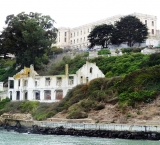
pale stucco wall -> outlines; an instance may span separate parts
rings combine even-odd
[[[27,96],[27,100],[36,100],[35,96],[35,92],[40,92],[40,102],[53,102],[60,101],[56,99],[56,91],[61,90],[63,90],[63,98],[65,97],[69,89],[71,89],[75,86],[79,84],[86,83],[95,78],[104,77],[104,75],[99,68],[95,65],[97,64],[93,63],[86,62],[86,64],[81,67],[77,72],[76,74],[68,74],[68,70],[67,69],[69,67],[66,67],[66,72],[65,75],[44,76],[33,75],[32,76],[31,68],[29,74],[24,76],[25,69],[29,69],[28,68],[24,68],[24,70],[20,71],[22,72],[17,74],[13,77],[9,77],[8,80],[8,97],[11,98],[11,96],[13,101],[17,101],[17,91],[21,94],[19,94],[20,98],[18,100],[25,100],[25,92],[28,92]],[[51,95],[51,99],[47,100],[43,97],[45,96],[44,93],[46,90],[51,92],[50,97]],[[58,78],[61,77],[62,79],[61,85],[58,85],[57,82],[57,78]],[[73,84],[70,84],[69,81],[69,76],[71,76],[75,79],[73,79]],[[10,88],[10,81],[14,81],[14,88]],[[82,83],[80,80],[81,76],[86,79],[88,76],[88,81],[84,80]],[[46,83],[46,78],[50,78],[50,83]],[[27,85],[24,85],[24,82],[27,81]],[[90,72],[90,68],[92,68],[92,72]],[[33,72],[35,71],[33,70],[32,70]]]

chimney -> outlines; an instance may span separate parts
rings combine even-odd
[[[68,64],[66,64],[65,67],[65,75],[68,76],[69,75],[68,72]]]

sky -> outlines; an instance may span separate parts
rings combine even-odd
[[[139,13],[157,16],[157,29],[160,29],[160,0],[1,0],[0,17],[0,31],[2,31],[4,26],[5,26],[5,22],[6,16],[10,15],[11,14],[17,15],[18,13],[25,12],[25,13],[34,12],[42,13],[44,15],[50,15],[52,19],[54,19],[56,23],[55,22],[55,26],[56,28],[63,27],[67,27],[72,28],[76,27],[96,21],[117,15],[126,15],[134,13],[134,12]]]

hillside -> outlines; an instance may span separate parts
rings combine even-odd
[[[34,119],[39,120],[44,120],[48,118],[60,118],[77,119],[88,118],[93,120],[93,122],[101,122],[105,123],[109,122],[122,123],[133,123],[138,121],[148,120],[152,121],[156,120],[159,116],[160,104],[160,100],[159,96],[160,92],[160,65],[159,67],[160,54],[145,55],[138,53],[135,54],[125,55],[117,57],[101,57],[88,60],[96,63],[106,76],[106,78],[99,78],[93,80],[87,84],[79,85],[69,91],[67,95],[63,100],[58,103],[54,103],[46,104],[48,103],[30,102],[29,101],[23,102],[12,102],[6,101],[0,102],[0,114],[3,114],[4,112],[15,113],[30,113]],[[62,74],[64,70],[63,67],[66,61],[69,65],[72,73],[84,64],[86,60],[83,56],[78,56],[73,59],[66,57],[62,61],[51,67],[51,74],[57,73]]]

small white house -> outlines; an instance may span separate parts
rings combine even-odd
[[[32,65],[28,68],[24,67],[21,71],[12,77],[8,77],[8,96],[12,101],[25,100],[35,101],[36,100],[42,102],[56,102],[64,98],[67,93],[69,89],[71,89],[77,85],[80,84],[87,83],[93,79],[101,77],[105,77],[101,70],[97,67],[95,63],[91,63],[87,62],[75,73],[77,74],[69,74],[68,71],[68,66],[66,63],[65,70],[65,75],[44,76],[39,76]]]

